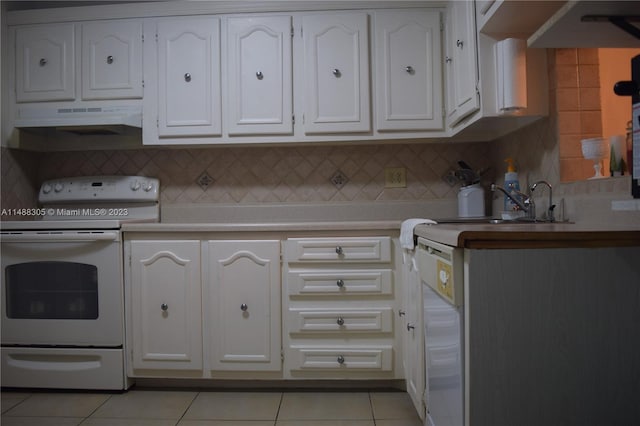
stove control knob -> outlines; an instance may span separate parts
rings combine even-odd
[[[141,186],[139,181],[135,180],[133,181],[132,181],[130,185],[130,189],[133,191],[137,191]]]
[[[57,193],[61,192],[64,188],[63,184],[61,183],[56,183],[54,186],[54,191]]]
[[[43,185],[42,190],[43,193],[46,194],[50,193],[52,189],[52,186],[49,184],[47,183]]]
[[[146,192],[148,192],[152,190],[153,188],[153,184],[150,182],[145,182],[143,186],[143,190]]]

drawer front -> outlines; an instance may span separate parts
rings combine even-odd
[[[392,371],[392,349],[389,345],[384,347],[362,348],[337,347],[329,348],[292,347],[292,362],[291,366],[293,370],[361,370]]]
[[[330,332],[337,333],[362,332],[392,333],[393,329],[393,316],[391,308],[375,308],[371,309],[290,309],[288,314],[289,318],[288,324],[290,333],[303,333],[307,332],[314,333]]]
[[[391,258],[391,244],[390,237],[355,237],[351,238],[323,238],[301,239],[290,239],[286,241],[285,249],[286,261],[290,262],[366,262],[381,263],[390,262]]]
[[[306,295],[336,295],[341,294],[346,295],[351,294],[364,295],[368,294],[375,295],[392,295],[393,276],[392,271],[388,269],[383,270],[375,270],[311,271],[289,272],[287,276],[288,288],[288,294],[301,296]]]

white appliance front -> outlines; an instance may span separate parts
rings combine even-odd
[[[2,231],[1,285],[2,303],[2,345],[49,346],[122,348],[124,339],[122,257],[120,230],[83,231]]]

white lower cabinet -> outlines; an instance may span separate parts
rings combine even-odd
[[[280,240],[187,240],[160,238],[126,240],[125,253],[129,260],[126,284],[127,339],[130,377],[211,378],[248,378],[242,372],[276,372],[276,378],[281,370],[280,265]]]
[[[280,240],[267,241],[208,241],[209,256],[208,260],[209,272],[206,288],[209,294],[206,300],[210,331],[209,338],[211,370],[253,371],[281,371],[280,296]]]
[[[399,354],[394,342],[395,331],[394,312],[395,307],[392,239],[387,236],[362,236],[364,237],[291,238],[284,242],[284,318],[283,325],[284,373],[286,378],[299,379],[364,379],[397,378],[401,376],[395,366]]]
[[[403,379],[402,352],[395,341],[403,325],[397,318],[395,265],[399,264],[396,238],[386,235],[315,238],[287,238],[288,232],[276,239],[215,239],[216,233],[148,232],[133,232],[125,237],[125,291],[128,376],[132,378],[236,379]]]
[[[132,369],[202,370],[203,365],[202,342],[201,305],[200,242],[195,240],[183,241],[131,241],[131,245],[130,315],[131,320],[128,326],[128,331],[131,336]]]

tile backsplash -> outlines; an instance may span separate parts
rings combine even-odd
[[[452,144],[396,143],[382,145],[272,147],[210,148],[186,149],[154,149],[33,153],[3,149],[2,196],[5,204],[18,207],[34,207],[34,190],[43,180],[61,177],[101,175],[143,175],[157,177],[161,182],[161,200],[162,204],[213,203],[233,204],[408,201],[456,198],[458,186],[451,187],[442,178],[448,171],[457,167],[457,160],[463,160],[478,169],[490,167],[492,144],[480,143]],[[387,167],[405,167],[407,186],[402,188],[385,188],[384,171]],[[331,179],[339,170],[346,179],[346,183],[340,188]],[[206,185],[197,184],[204,173],[213,180]],[[25,169],[31,171],[26,184],[23,180]],[[27,168],[20,165],[29,162]]]

